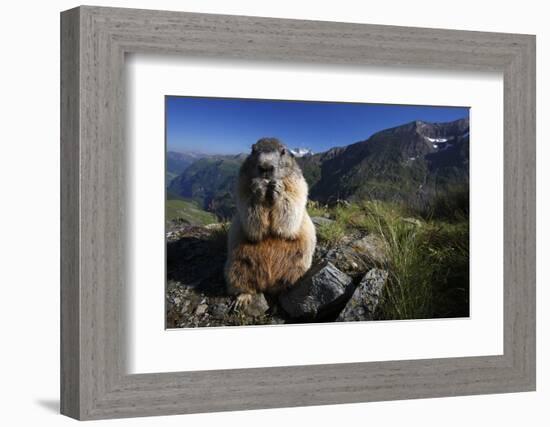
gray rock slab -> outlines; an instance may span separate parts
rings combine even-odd
[[[279,303],[286,313],[293,318],[308,319],[313,320],[328,312],[344,300],[349,297],[353,289],[352,278],[338,269],[331,262],[324,262],[314,267],[296,284],[287,292],[279,296]]]
[[[354,292],[352,296],[338,317],[336,321],[358,321],[373,320],[376,309],[381,300],[384,287],[387,281],[388,273],[384,270],[374,268],[367,272]]]

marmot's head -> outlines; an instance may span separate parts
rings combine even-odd
[[[247,158],[244,166],[247,174],[251,178],[262,178],[272,180],[279,180],[301,171],[292,154],[288,148],[275,138],[262,138],[252,145],[252,150]]]

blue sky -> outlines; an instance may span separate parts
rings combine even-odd
[[[252,144],[262,137],[277,137],[290,148],[307,147],[316,152],[321,152],[336,146],[342,146],[366,139],[375,132],[416,120],[435,122],[445,122],[467,117],[470,110],[466,107],[444,107],[373,104],[265,100],[187,97],[166,96],[166,131],[167,147],[169,151],[196,151],[205,153],[234,154],[249,151]]]

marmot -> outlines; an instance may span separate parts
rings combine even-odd
[[[228,292],[233,295],[237,295],[236,306],[244,306],[250,302],[254,293],[277,293],[295,284],[311,266],[316,240],[315,228],[306,210],[308,187],[301,170],[292,153],[276,138],[262,138],[252,146],[252,150],[240,168],[236,196],[237,212],[233,219],[228,236],[228,256],[225,268],[225,275]]]

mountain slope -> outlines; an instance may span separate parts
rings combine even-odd
[[[310,193],[312,199],[324,202],[330,202],[338,199],[361,198],[365,197],[388,200],[408,200],[412,198],[430,198],[438,191],[453,185],[468,185],[468,151],[469,139],[467,118],[453,122],[435,124],[417,121],[376,133],[368,139],[345,147],[329,158],[319,158],[319,178],[311,181]]]
[[[218,222],[215,215],[200,208],[196,202],[183,199],[173,193],[167,192],[166,197],[166,221],[174,221],[181,224],[181,223],[191,225],[205,225]]]
[[[202,158],[207,157],[207,155],[202,153],[194,152],[185,152],[167,151],[166,156],[166,186],[168,187],[172,179],[176,177],[182,173],[194,162]]]
[[[193,163],[181,174],[172,180],[168,188],[169,191],[182,197],[188,199],[195,201],[200,207],[214,213],[221,218],[228,218],[232,216],[234,209],[234,198],[233,194],[240,166],[244,159],[244,155],[212,156],[199,159]]]

